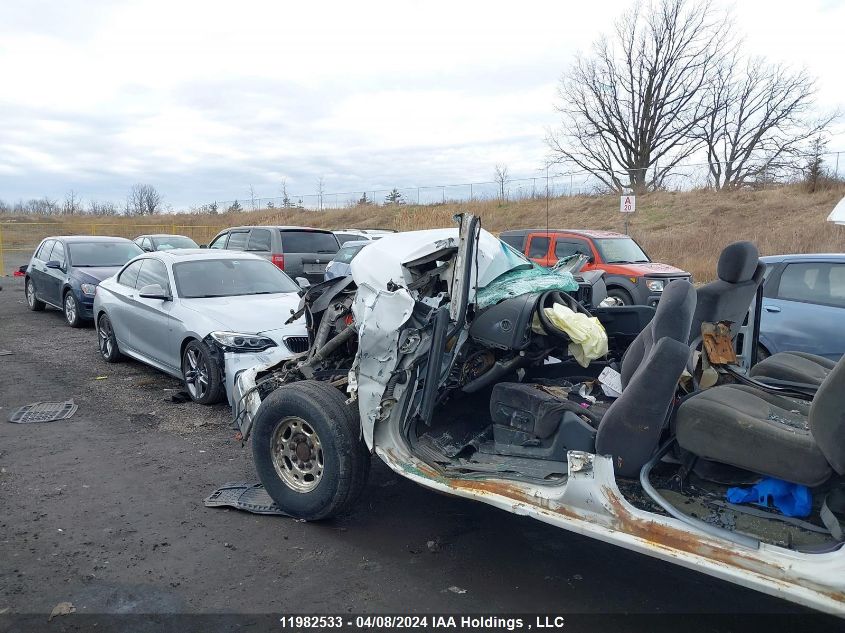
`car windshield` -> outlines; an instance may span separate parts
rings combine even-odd
[[[178,295],[183,298],[203,298],[298,292],[299,288],[287,275],[267,260],[254,259],[225,259],[213,260],[203,259],[173,264],[173,271]]]
[[[144,252],[138,245],[132,242],[72,242],[68,244],[70,264],[75,267],[114,267],[121,266],[134,257]]]
[[[607,238],[595,239],[594,242],[605,263],[612,264],[643,263],[649,263],[650,259],[633,239],[628,237],[624,238]]]
[[[198,248],[197,243],[189,237],[172,235],[174,236],[166,236],[155,238],[157,247],[157,250],[162,250],[185,249],[183,248],[191,249]]]
[[[346,264],[350,263],[362,248],[368,244],[365,242],[363,243],[352,243],[345,245],[338,251],[333,260],[333,261]]]

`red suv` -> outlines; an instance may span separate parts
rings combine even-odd
[[[656,305],[666,284],[676,279],[685,279],[692,281],[690,273],[667,264],[652,262],[637,242],[627,235],[608,231],[555,229],[523,229],[502,232],[500,236],[501,240],[519,250],[536,263],[546,266],[552,266],[562,258],[577,254],[585,254],[590,260],[583,270],[604,270],[609,295],[618,299],[625,305]]]

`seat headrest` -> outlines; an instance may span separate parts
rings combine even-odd
[[[746,241],[740,241],[727,245],[720,255],[717,268],[717,276],[723,281],[731,283],[738,283],[748,281],[752,279],[759,263],[759,252],[753,243]]]

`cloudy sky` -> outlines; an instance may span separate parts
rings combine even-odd
[[[494,163],[506,163],[514,176],[534,176],[544,163],[546,128],[556,123],[553,107],[557,80],[575,52],[586,49],[631,4],[626,0],[592,0],[588,2],[416,1],[303,3],[240,1],[3,0],[0,4],[0,200],[63,195],[69,188],[89,198],[121,200],[133,182],[153,183],[176,209],[207,201],[248,197],[251,184],[258,196],[277,196],[283,177],[292,193],[311,194],[322,176],[327,192],[491,180]],[[820,79],[820,106],[833,109],[844,105],[845,0],[742,0],[733,5],[736,25],[745,35],[748,52],[808,68]],[[841,125],[829,148],[845,150]]]

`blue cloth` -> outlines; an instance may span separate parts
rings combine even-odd
[[[805,486],[773,478],[765,478],[753,487],[746,489],[736,487],[727,489],[726,498],[727,502],[735,504],[750,503],[764,507],[770,507],[770,503],[783,514],[790,517],[807,517],[812,511],[812,497],[809,489]]]

